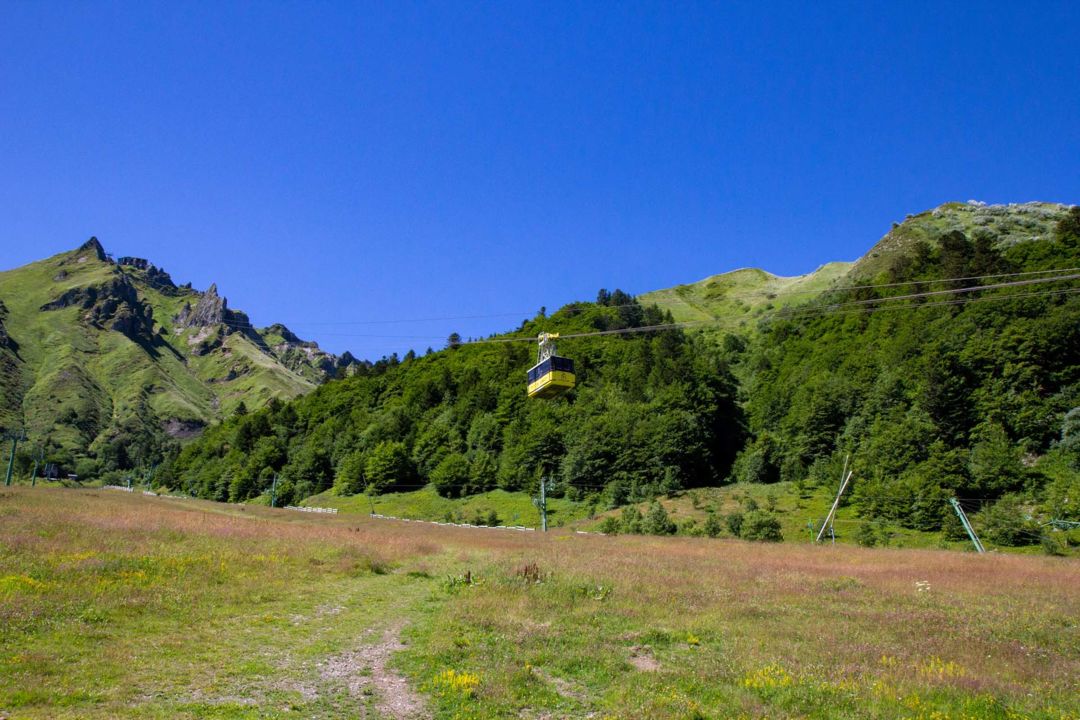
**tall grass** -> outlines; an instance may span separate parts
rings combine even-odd
[[[1080,715],[1079,562],[1069,559],[910,550],[754,544],[725,540],[499,532],[154,498],[122,493],[21,488],[0,494],[0,716],[21,717],[349,717],[368,712],[365,696],[349,695],[349,682],[318,670],[404,620],[408,648],[393,661],[440,717],[697,717],[1066,718]]]

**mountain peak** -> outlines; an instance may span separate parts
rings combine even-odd
[[[99,261],[104,261],[107,259],[106,252],[96,236],[92,236],[78,248],[78,252],[93,251]]]

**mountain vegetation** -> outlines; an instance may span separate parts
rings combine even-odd
[[[203,497],[241,502],[267,493],[276,474],[283,503],[329,490],[338,495],[411,491],[430,485],[448,499],[499,489],[536,494],[541,475],[550,479],[556,495],[587,501],[599,509],[641,503],[688,488],[731,482],[788,483],[800,490],[834,485],[849,457],[854,474],[852,497],[864,519],[927,531],[962,532],[947,499],[957,495],[1001,544],[1027,544],[1040,536],[1030,517],[1077,518],[1080,483],[1080,305],[1073,278],[1046,282],[1046,272],[1080,266],[1080,209],[1048,204],[997,206],[956,203],[906,219],[857,263],[833,263],[804,278],[781,278],[748,270],[636,299],[621,291],[601,291],[595,303],[573,303],[548,317],[540,314],[508,335],[473,344],[450,338],[446,349],[422,357],[386,358],[352,378],[322,386],[303,398],[228,419],[182,450],[162,475],[170,485]],[[579,387],[556,401],[526,400],[523,373],[533,363],[531,339],[543,330],[567,335],[709,319],[699,327],[562,340],[560,350],[577,361]],[[672,527],[651,507],[610,527],[624,531]],[[771,539],[775,523],[765,512],[754,520]],[[994,287],[998,283],[1037,281],[1037,285]]]
[[[216,294],[175,287],[160,271],[109,262],[92,246],[40,263],[36,272],[66,281],[30,303],[0,283],[0,378],[27,378],[23,345],[41,347],[49,313],[70,313],[69,324],[96,338],[127,337],[129,357],[153,357],[202,379],[203,407],[182,392],[182,382],[137,366],[112,372],[112,380],[141,377],[133,402],[91,373],[99,366],[61,353],[36,365],[45,368],[7,408],[32,409],[43,388],[75,386],[79,392],[55,391],[54,433],[64,429],[69,447],[89,447],[88,457],[105,471],[162,457],[157,483],[214,500],[298,503],[309,497],[389,496],[432,509],[465,499],[537,494],[542,477],[549,494],[576,507],[566,517],[599,514],[610,532],[734,534],[766,540],[782,537],[771,507],[676,523],[656,501],[694,488],[734,483],[788,488],[800,498],[832,495],[844,467],[854,472],[844,503],[858,511],[864,544],[874,541],[874,526],[961,537],[962,529],[948,501],[956,496],[996,545],[1024,545],[1046,540],[1040,522],[1080,519],[1080,307],[1074,270],[1080,265],[1080,208],[1043,203],[1002,206],[950,203],[900,222],[855,263],[829,263],[810,275],[787,279],[747,269],[635,298],[620,290],[600,290],[595,302],[575,302],[550,315],[542,312],[507,334],[468,343],[453,333],[442,350],[357,364],[351,357],[319,365],[319,351],[279,325],[257,331]],[[578,386],[555,400],[529,400],[523,389],[539,332],[560,332],[559,351],[576,362]],[[151,443],[162,417],[195,424],[222,418],[188,443]],[[14,317],[38,317],[38,335],[11,331]],[[683,326],[642,332],[638,329],[675,322]]]
[[[17,466],[19,473],[29,473],[32,457],[40,452],[61,474],[75,473],[84,478],[113,477],[162,462],[184,440],[243,405],[262,406],[272,398],[286,400],[305,393],[329,377],[348,371],[352,358],[335,358],[300,340],[279,324],[262,331],[254,327],[245,313],[231,309],[213,285],[205,293],[175,284],[167,273],[141,258],[110,258],[95,237],[77,249],[0,274],[0,426],[9,430],[25,429],[30,441],[21,445]]]
[[[739,354],[748,420],[753,437],[737,460],[732,476],[743,481],[835,484],[848,455],[854,472],[854,499],[866,519],[895,521],[908,528],[962,532],[947,498],[959,497],[973,510],[997,502],[1016,534],[996,533],[1004,544],[1024,544],[1039,536],[1027,518],[1035,505],[1048,517],[1076,517],[1080,492],[1074,423],[1080,404],[1080,304],[1074,279],[1045,282],[1046,271],[1080,266],[1080,208],[1034,205],[999,208],[956,204],[909,219],[852,269],[853,281],[814,300],[813,311],[771,317],[760,324],[758,337]],[[962,289],[1011,282],[1039,282],[1032,285],[956,293]],[[1018,226],[1030,234],[1017,238]],[[901,299],[928,292],[941,294]]]
[[[331,383],[292,403],[274,403],[259,411],[232,417],[183,450],[165,470],[164,480],[201,497],[240,502],[268,491],[274,475],[281,477],[277,492],[283,502],[295,501],[334,486],[340,494],[371,493],[417,489],[429,483],[444,497],[457,497],[497,489],[535,493],[542,476],[554,482],[555,492],[577,498],[598,495],[614,506],[697,485],[715,484],[725,478],[746,433],[732,375],[701,337],[675,329],[657,333],[621,334],[602,341],[564,339],[559,350],[575,359],[579,386],[570,396],[545,403],[525,398],[525,370],[532,364],[536,335],[542,330],[566,334],[631,329],[671,320],[654,306],[642,306],[625,293],[601,291],[599,302],[570,304],[550,317],[538,316],[510,335],[479,343],[449,344],[446,350],[421,357],[384,360],[351,378]]]

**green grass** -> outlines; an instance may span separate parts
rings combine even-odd
[[[709,513],[716,513],[722,521],[731,513],[749,511],[753,506],[774,513],[781,525],[784,541],[790,543],[813,543],[835,497],[833,488],[806,486],[800,490],[793,483],[782,482],[773,484],[736,483],[721,487],[698,488],[658,499],[677,526],[680,535],[700,535]],[[331,490],[306,498],[301,505],[335,508],[345,515],[367,515],[371,513],[412,520],[470,522],[479,515],[485,517],[494,510],[503,525],[540,526],[539,514],[530,495],[497,490],[457,499],[443,498],[429,485],[416,491],[375,495],[338,496]],[[548,497],[549,527],[599,533],[607,517],[620,518],[624,508],[606,509],[600,500],[580,501]],[[926,532],[903,527],[895,523],[873,521],[877,544],[894,548],[972,550],[968,539],[949,539],[939,532]],[[867,523],[846,495],[835,516],[835,536],[826,535],[824,542],[851,546],[858,543],[858,530]],[[1020,547],[997,547],[983,537],[984,544],[993,551],[1013,553],[1042,553],[1038,543]],[[1080,544],[1080,532],[1072,532],[1064,552],[1071,552]],[[650,502],[642,502],[635,506],[643,515],[647,512]],[[264,506],[269,504],[268,494],[251,501]],[[722,537],[733,537],[725,524]]]
[[[336,508],[343,512],[368,514],[372,511],[383,515],[416,520],[470,522],[479,514],[485,517],[494,510],[503,525],[533,527],[540,527],[540,515],[530,496],[524,493],[495,490],[458,499],[450,499],[439,496],[429,484],[420,490],[374,496],[370,499],[365,495],[341,497],[330,491],[306,498],[302,505]],[[586,505],[561,498],[548,498],[548,519],[550,527],[560,527],[587,518],[589,509]]]
[[[787,277],[777,276],[762,270],[747,268],[712,276],[698,282],[643,294],[639,299],[646,304],[654,303],[670,311],[677,322],[698,321],[709,322],[716,321],[721,329],[732,330],[741,327],[751,330],[754,320],[766,311],[792,307],[808,302],[843,280],[853,263],[831,262],[806,275]]]
[[[761,545],[723,539],[618,537],[484,531],[131,495],[119,492],[16,488],[0,491],[0,516],[6,537],[0,555],[0,715],[9,718],[195,718],[378,717],[389,687],[384,676],[398,673],[435,718],[601,717],[608,718],[1077,718],[1080,708],[1074,680],[1080,674],[1079,565],[1072,560],[932,551]],[[381,669],[372,650],[399,627],[402,644]]]
[[[785,542],[812,543],[835,498],[833,489],[808,487],[801,492],[790,482],[781,482],[773,484],[736,483],[722,487],[700,488],[683,492],[672,498],[663,498],[659,501],[684,534],[688,531],[688,521],[699,530],[711,511],[723,519],[726,515],[737,512],[746,513],[755,505],[760,509],[773,512],[780,522]],[[890,546],[904,548],[936,548],[962,550],[970,548],[970,542],[945,540],[941,533],[912,530],[888,523],[874,523],[889,536],[886,542]],[[856,531],[867,521],[859,517],[855,507],[844,501],[837,511],[835,521],[835,542],[845,544],[856,544]],[[622,508],[600,513],[593,519],[575,524],[586,530],[599,531],[604,518],[621,516]],[[643,515],[648,509],[649,503],[641,503],[636,506]],[[816,531],[812,532],[808,523],[812,523]],[[832,542],[832,536],[826,536],[826,542]],[[725,526],[724,535],[731,537]]]
[[[154,509],[165,523],[144,523],[129,514],[143,499],[122,493],[74,491],[34,491],[20,497],[40,524],[31,529],[17,520],[4,525],[21,542],[0,561],[0,602],[5,625],[0,686],[0,714],[10,717],[339,717],[344,703],[353,703],[338,682],[320,677],[317,660],[353,645],[358,635],[378,630],[427,596],[426,584],[406,575],[386,573],[388,559],[355,543],[344,547],[275,537],[261,520],[211,515],[184,507],[161,505]],[[67,522],[52,508],[42,507],[51,498],[62,497],[76,522]],[[320,686],[319,699],[311,699],[309,687]],[[10,511],[12,499],[8,493],[1,511]],[[209,531],[197,527],[209,520]]]
[[[1025,241],[1051,237],[1055,224],[1069,206],[1052,203],[1028,203],[1021,205],[997,206],[981,206],[960,202],[950,202],[928,211],[906,217],[903,222],[898,223],[854,265],[850,272],[851,278],[861,281],[872,279],[884,270],[897,254],[909,251],[916,242],[935,243],[942,234],[955,230],[965,233],[969,238],[979,231],[987,231],[1007,240],[1010,245]]]

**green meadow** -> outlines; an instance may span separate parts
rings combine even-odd
[[[7,718],[855,718],[1080,718],[1079,563],[1069,558],[831,545],[751,543],[728,538],[609,536],[462,528],[373,519],[361,514],[318,515],[265,507],[151,497],[114,491],[15,487],[0,491],[0,716]]]

